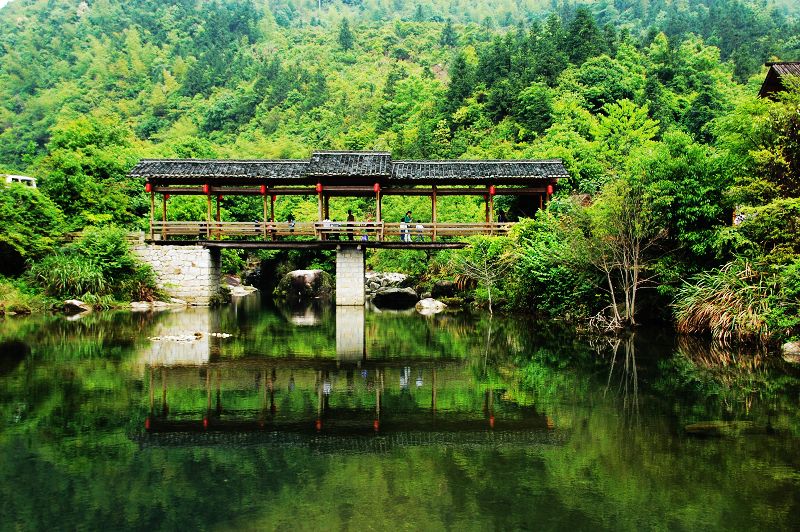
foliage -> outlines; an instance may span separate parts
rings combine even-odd
[[[650,263],[657,243],[663,236],[663,222],[654,216],[653,207],[654,201],[650,192],[640,180],[628,178],[616,180],[606,185],[596,202],[589,208],[590,228],[590,237],[582,242],[589,251],[590,262],[602,273],[607,282],[609,304],[606,327],[613,329],[636,324],[637,298],[640,289],[651,281]]]
[[[28,274],[31,282],[42,288],[47,295],[60,298],[73,298],[110,296],[123,301],[138,300],[152,300],[159,296],[155,286],[155,277],[151,268],[143,264],[132,254],[125,239],[126,233],[123,229],[111,226],[103,228],[88,228],[79,241],[56,252],[33,264]]]
[[[510,237],[519,245],[519,256],[513,276],[515,282],[508,284],[513,307],[526,310],[538,315],[570,321],[588,316],[598,311],[599,296],[598,288],[600,281],[588,262],[588,257],[581,248],[573,245],[586,223],[585,214],[570,201],[560,201],[558,205],[537,213],[535,219],[522,221],[514,229]]]
[[[87,293],[101,294],[107,292],[107,284],[100,267],[95,263],[76,253],[70,252],[57,252],[34,264],[29,273],[31,281],[42,288],[47,295],[59,298],[67,298],[81,296]]]
[[[29,314],[35,312],[41,312],[48,309],[51,305],[49,300],[40,294],[21,279],[9,279],[0,277],[0,316],[11,313],[22,314]]]
[[[9,3],[0,13],[0,41],[5,51],[0,79],[0,165],[39,179],[39,197],[49,197],[64,215],[63,221],[42,203],[30,212],[0,200],[17,221],[0,234],[0,246],[17,257],[15,271],[49,253],[60,230],[111,224],[138,230],[147,226],[149,201],[141,182],[126,175],[141,157],[248,158],[306,158],[313,149],[390,150],[396,159],[460,158],[563,159],[571,175],[556,187],[560,197],[577,191],[591,207],[557,213],[567,202],[556,201],[544,216],[528,198],[495,198],[514,220],[537,217],[506,245],[518,255],[512,273],[495,287],[504,306],[555,316],[585,317],[600,310],[603,286],[593,265],[620,234],[612,199],[621,183],[638,183],[659,238],[643,259],[656,290],[634,299],[662,310],[687,277],[716,268],[741,256],[755,263],[792,265],[797,256],[793,201],[798,195],[798,91],[789,91],[774,102],[755,98],[765,59],[798,59],[798,12],[791,5],[734,0],[690,0],[683,2],[571,2],[469,0],[454,8],[442,0],[401,4],[390,0],[256,3],[240,0],[165,3],[145,0],[81,3],[37,0]],[[370,267],[406,271],[421,278],[448,273],[426,269],[433,256],[377,251],[369,257]],[[477,221],[483,218],[481,197],[447,198],[439,202],[439,221]],[[426,197],[388,197],[384,203],[384,219],[395,220],[409,208],[420,221],[432,216]],[[177,196],[168,201],[168,220],[205,218],[206,198]],[[316,219],[315,198],[278,197],[276,218]],[[221,202],[224,220],[249,221],[263,217],[257,197]],[[621,319],[636,321],[625,272],[638,272],[636,263],[613,271]],[[330,216],[341,220],[350,208],[359,220],[375,214],[374,202],[361,198],[335,198]],[[332,266],[330,254],[286,254],[275,258],[280,267]],[[120,275],[126,267],[113,258],[103,277]],[[728,228],[734,212],[744,214],[744,223]]]
[[[476,293],[487,302],[489,312],[493,314],[493,296],[496,301],[499,297],[496,289],[497,285],[506,277],[507,273],[514,265],[516,258],[509,241],[506,237],[496,237],[474,236],[469,239],[469,246],[452,254],[450,258],[450,268],[458,275],[462,275],[477,282],[480,289]]]
[[[58,237],[64,232],[64,217],[59,208],[45,195],[37,189],[17,184],[6,185],[0,183],[0,218],[2,225],[0,232],[0,274],[20,274],[24,268],[25,262],[38,259],[54,248]]]

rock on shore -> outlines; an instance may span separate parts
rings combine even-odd
[[[311,299],[330,296],[332,294],[334,285],[331,275],[321,270],[296,270],[288,273],[282,278],[274,292],[276,296],[299,300]]]

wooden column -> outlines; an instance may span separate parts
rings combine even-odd
[[[318,221],[322,221],[323,219],[323,206],[322,191],[318,192]]]
[[[432,224],[433,224],[431,240],[434,241],[436,240],[437,232],[437,189],[436,185],[433,185],[431,199],[432,197]]]
[[[216,221],[218,222],[217,229],[217,240],[221,240],[221,229],[219,224],[221,221],[221,204],[220,197],[221,196],[217,195],[216,206]]]
[[[266,194],[264,194],[263,196],[262,194],[263,214],[263,220],[264,224],[263,231],[263,237],[266,241],[267,235],[267,205]]]
[[[539,208],[540,210],[543,209],[543,196],[541,193],[539,196]]]
[[[166,240],[166,232],[167,210],[167,204],[166,193],[162,197],[162,216],[164,224],[162,226],[162,240]]]
[[[381,223],[382,219],[381,207],[382,197],[380,190],[376,191],[376,223]],[[382,236],[383,232],[381,231],[376,237],[377,240],[383,240]]]
[[[272,236],[272,240],[275,240],[276,238],[275,230],[274,225],[275,219],[274,200],[274,196],[270,194],[270,222],[272,223],[271,230]]]
[[[494,221],[494,211],[493,198],[494,198],[492,194],[489,194],[488,199],[489,197],[488,208],[488,222],[491,223]],[[494,235],[493,227],[490,226],[490,234]]]
[[[329,212],[329,206],[330,196],[326,195],[324,197],[324,219],[330,219]]]
[[[150,192],[150,207],[151,205],[150,214],[150,240],[153,240],[154,236],[154,231],[153,227],[154,221],[155,197],[155,192]]]
[[[210,230],[212,215],[212,202],[210,194],[207,194],[207,216],[206,235],[207,239],[210,238],[210,234],[211,234]]]
[[[488,190],[484,197],[485,203],[485,221],[487,224],[490,220],[489,201],[489,197]]]

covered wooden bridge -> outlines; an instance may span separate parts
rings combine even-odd
[[[151,202],[150,241],[184,241],[188,238],[203,241],[208,247],[307,247],[351,241],[367,247],[439,247],[443,238],[485,234],[505,234],[512,223],[496,218],[493,199],[498,195],[524,196],[530,198],[532,210],[543,207],[549,200],[559,179],[568,176],[561,160],[499,160],[393,161],[389,152],[317,151],[307,160],[204,160],[144,159],[131,171],[131,176],[145,179]],[[428,196],[431,201],[431,221],[404,223],[398,221],[386,222],[382,216],[382,198],[392,196]],[[442,223],[437,220],[437,198],[444,196],[469,196],[483,196],[485,203],[485,220]],[[331,221],[329,214],[329,202],[331,197],[369,197],[375,200],[374,219],[354,221]],[[275,220],[275,200],[282,195],[316,196],[318,205],[317,220]],[[220,205],[222,198],[232,196],[262,196],[263,214],[261,221],[222,221]],[[167,202],[171,195],[201,195],[207,197],[207,210],[205,220],[167,221]],[[162,211],[156,212],[159,197]]]

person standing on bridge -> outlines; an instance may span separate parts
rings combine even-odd
[[[355,218],[352,212],[352,210],[348,210],[348,215],[347,219],[348,227],[347,231],[348,235],[348,240],[354,240],[353,231],[353,227],[355,226],[350,223],[355,222]]]
[[[499,223],[507,223],[508,221],[507,217],[503,209],[500,209],[498,214],[497,221]]]
[[[401,227],[400,225],[401,233],[401,241],[407,242],[411,242],[411,237],[409,227],[413,220],[411,214],[413,213],[409,210],[401,220]]]

